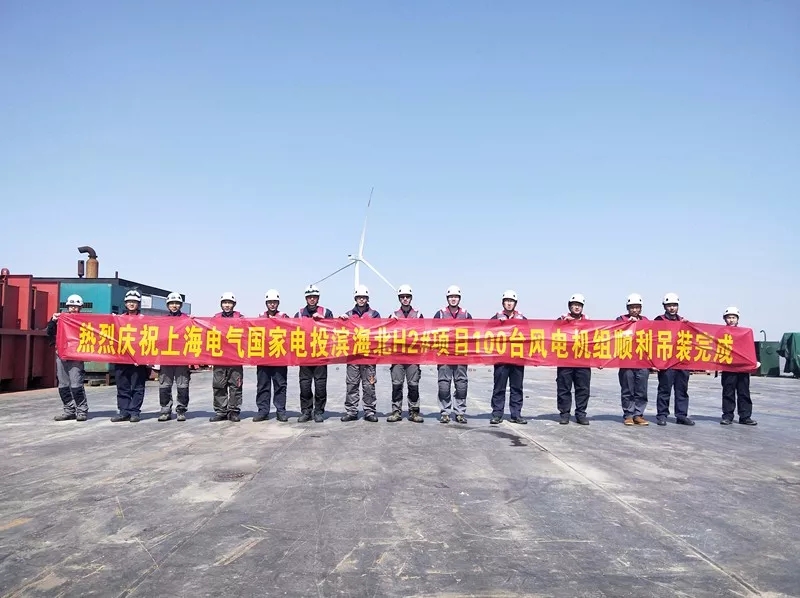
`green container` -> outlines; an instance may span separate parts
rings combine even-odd
[[[778,351],[781,343],[774,341],[756,341],[755,346],[756,358],[761,363],[760,367],[756,370],[755,375],[771,377],[780,377],[780,361]]]

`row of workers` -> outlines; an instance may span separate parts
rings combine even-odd
[[[588,426],[587,411],[590,393],[591,369],[586,367],[558,367],[556,379],[557,403],[561,424],[569,424],[572,411],[574,390],[574,416],[577,423]],[[522,416],[524,365],[499,364],[494,366],[491,424],[499,424],[504,417],[507,389],[511,423],[527,424]],[[342,421],[357,421],[361,402],[365,421],[376,422],[376,366],[347,364],[345,410]],[[468,376],[466,365],[438,365],[439,422],[449,423],[452,415],[457,423],[466,423]],[[213,416],[210,421],[239,421],[243,395],[243,366],[213,366]],[[689,415],[688,370],[666,369],[658,371],[656,424],[666,426],[672,394],[677,424],[695,425]],[[112,422],[139,421],[149,369],[146,365],[115,364],[118,411]],[[253,421],[267,421],[273,404],[278,421],[286,422],[287,366],[258,366],[256,397],[258,412]],[[189,366],[161,366],[159,373],[160,422],[171,420],[174,404],[177,420],[184,421],[189,402]],[[77,419],[85,422],[88,407],[83,386],[83,362],[62,360],[57,356],[58,387],[65,411],[55,420]],[[623,368],[618,371],[624,425],[650,425],[644,416],[650,371],[645,368]],[[327,365],[299,367],[301,422],[323,422],[327,401]],[[403,388],[407,389],[408,421],[422,422],[419,393],[420,366],[391,365],[392,412],[387,421],[394,422],[402,420]],[[741,424],[754,425],[749,387],[750,375],[746,373],[722,372],[722,425],[733,423],[735,410]],[[312,285],[305,290],[306,305],[295,314],[294,318],[332,319],[334,314],[319,303],[320,290]],[[472,319],[471,314],[461,306],[461,289],[453,285],[446,290],[447,304],[432,317],[447,319]],[[355,306],[339,318],[381,318],[380,314],[369,306],[369,290],[361,285],[354,293]],[[399,307],[389,318],[423,318],[412,305],[413,292],[409,284],[398,288]],[[491,319],[527,319],[517,309],[518,298],[514,291],[508,290],[501,296],[502,308]],[[626,313],[617,317],[618,322],[646,320],[642,313],[643,297],[634,293],[626,299]],[[584,296],[576,294],[568,298],[568,312],[558,318],[564,321],[586,320]],[[664,311],[655,320],[681,321],[678,295],[669,292],[662,301]],[[280,294],[272,288],[265,295],[266,311],[259,317],[286,318],[291,317],[280,310]],[[219,317],[244,317],[235,309],[236,299],[232,292],[221,295]],[[125,296],[125,317],[140,314],[141,294],[132,289]],[[167,297],[168,316],[183,317],[181,294],[173,293]],[[738,327],[739,310],[730,306],[723,313],[724,323]],[[73,294],[66,302],[68,311],[80,311],[83,299]],[[59,314],[55,313],[48,325],[48,334],[55,339]],[[176,404],[172,397],[173,385],[176,389]]]

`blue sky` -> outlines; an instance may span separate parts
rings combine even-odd
[[[234,290],[245,315],[257,315],[268,287],[279,288],[285,311],[297,311],[305,285],[337,269],[356,250],[370,188],[375,187],[364,256],[394,284],[412,284],[417,305],[427,316],[443,305],[446,286],[461,285],[464,306],[479,318],[494,314],[506,287],[518,291],[521,310],[530,317],[552,318],[563,312],[570,293],[583,292],[588,316],[603,320],[621,314],[627,293],[644,294],[646,315],[657,315],[664,292],[678,292],[687,318],[718,323],[726,305],[739,305],[745,324],[775,337],[798,328],[800,188],[800,3],[789,0],[502,2],[154,2],[9,2],[0,5],[0,195],[3,201],[2,266],[40,276],[74,276],[78,245],[91,244],[100,256],[100,272],[186,293],[198,316],[217,310],[220,293]],[[338,314],[352,306],[352,269],[322,283],[322,303]],[[393,291],[367,271],[373,307],[386,314],[397,305]]]

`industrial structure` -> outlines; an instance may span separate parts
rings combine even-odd
[[[91,246],[78,247],[79,252],[88,254],[88,260],[78,260],[77,277],[43,278],[27,274],[12,274],[4,267],[0,273],[0,392],[17,391],[55,386],[55,351],[45,333],[47,323],[53,313],[64,309],[68,295],[77,294],[84,298],[83,312],[103,314],[119,313],[124,309],[123,298],[128,289],[137,289],[142,295],[141,313],[151,315],[167,314],[166,297],[172,291],[120,278],[117,271],[112,278],[100,278],[97,254]],[[113,380],[113,364],[86,362],[86,381],[98,380],[110,384]],[[191,314],[191,303],[184,303],[182,311]]]

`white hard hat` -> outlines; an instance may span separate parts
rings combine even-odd
[[[732,306],[727,308],[726,308],[723,314],[723,316],[734,315],[738,318],[740,315],[739,309],[736,307]]]
[[[452,285],[447,288],[446,293],[446,297],[455,296],[461,297],[462,293],[461,294],[461,290],[458,286],[454,285]]]
[[[518,300],[517,295],[515,291],[509,289],[504,292],[502,298],[503,300],[510,299],[516,302]]]
[[[313,296],[317,296],[317,298],[320,294],[320,293],[319,289],[314,285],[309,285],[306,289],[304,293],[305,298],[306,297]]]
[[[168,304],[174,302],[183,303],[183,299],[180,293],[172,292],[167,296],[166,303]]]
[[[585,305],[585,299],[583,295],[579,293],[577,293],[572,295],[569,299],[568,303],[578,303],[582,305]]]
[[[642,296],[636,293],[628,295],[626,302],[626,306],[635,305],[643,305],[643,300]]]
[[[364,285],[360,285],[355,289],[354,294],[354,298],[357,297],[361,296],[369,298],[369,292],[368,288]]]
[[[74,306],[83,307],[83,301],[80,296],[76,294],[72,294],[67,298],[66,302],[66,306]]]
[[[398,296],[403,295],[413,295],[411,286],[407,284],[404,284],[399,287],[397,292]]]
[[[220,302],[225,301],[230,301],[234,303],[236,303],[236,299],[234,293],[230,292],[224,292],[221,296],[220,298]]]
[[[677,294],[675,293],[667,293],[664,297],[663,301],[662,302],[663,305],[672,304],[679,304],[679,298]]]
[[[265,301],[279,301],[280,299],[279,292],[275,289],[270,289],[266,292],[265,297]]]
[[[141,303],[141,293],[136,290],[128,290],[124,297],[124,302],[135,301]]]

